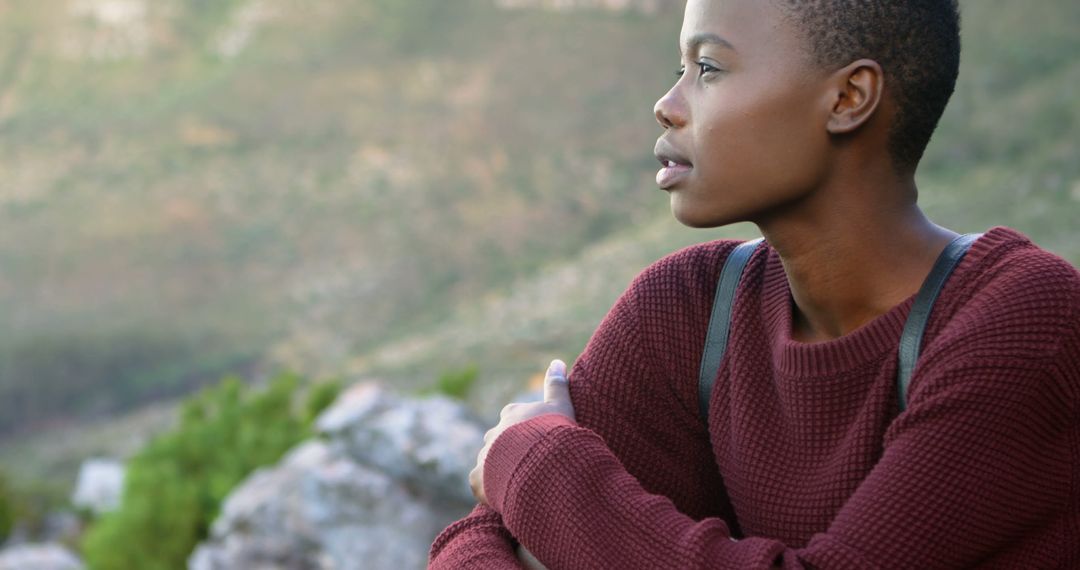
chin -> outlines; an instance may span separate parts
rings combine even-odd
[[[715,227],[716,226],[691,217],[690,218],[676,214],[675,219],[683,225],[691,228],[700,229]]]
[[[687,213],[683,213],[673,210],[674,217],[683,225],[691,228],[700,229],[714,228],[733,223],[733,221],[719,220],[712,218],[699,216],[695,216],[693,212]]]
[[[676,194],[671,194],[671,210],[673,215],[677,221],[687,227],[699,229],[714,228],[730,224],[740,220],[728,219],[713,212],[709,212],[699,207],[695,207],[689,204],[684,203],[678,198]]]

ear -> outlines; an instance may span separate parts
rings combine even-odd
[[[868,121],[879,108],[884,93],[884,74],[880,65],[871,59],[860,59],[833,73],[831,77],[833,88],[830,95],[831,107],[827,127],[829,134],[843,134],[855,131]]]

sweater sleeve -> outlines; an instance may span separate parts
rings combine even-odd
[[[674,378],[676,373],[658,370],[648,364],[642,346],[640,331],[640,298],[654,296],[656,279],[664,274],[669,278],[675,259],[665,259],[641,273],[608,312],[569,374],[571,396],[578,424],[599,440],[605,450],[624,472],[650,492],[669,498],[674,509],[696,520],[708,516],[733,518],[704,427],[681,399],[685,397],[673,386],[680,382],[679,390],[692,394],[696,378]],[[470,516],[445,529],[431,549],[431,568],[517,568],[505,553],[512,553],[516,542],[514,536],[504,528],[498,514],[485,507],[479,507]],[[643,417],[641,411],[665,410],[653,417]],[[470,560],[469,565],[462,566],[459,560]],[[481,564],[483,556],[491,556]],[[522,544],[531,551],[531,544]]]
[[[477,505],[467,517],[454,523],[448,527],[437,537],[430,550],[428,570],[451,570],[473,568],[484,568],[508,570],[516,570],[525,568],[517,558],[515,550],[517,543],[504,526],[499,514],[486,505]]]
[[[1067,299],[1058,298],[1056,318],[1047,313],[1047,327],[1024,322],[959,323],[966,331],[953,336],[953,357],[928,358],[917,370],[908,409],[891,424],[880,460],[841,509],[829,527],[798,548],[764,536],[735,540],[728,524],[718,516],[697,520],[680,512],[669,498],[649,491],[621,463],[597,432],[556,415],[541,416],[507,429],[492,445],[485,468],[485,490],[493,508],[502,514],[507,528],[552,570],[618,568],[809,568],[834,569],[971,567],[1021,541],[1028,530],[1075,517],[1080,438],[1076,362],[1080,360],[1076,287]],[[1054,567],[1075,537],[1062,534],[1060,552],[1025,552],[1022,559],[1036,567]]]

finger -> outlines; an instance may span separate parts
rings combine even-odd
[[[469,480],[470,488],[475,498],[480,502],[484,502],[484,496],[482,486],[482,482],[480,478],[480,468],[475,466],[469,475]]]
[[[562,361],[557,359],[552,361],[549,367],[545,378],[544,391],[544,401],[547,403],[569,403],[570,399],[568,386],[569,384],[566,375],[566,364]]]

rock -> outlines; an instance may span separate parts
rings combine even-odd
[[[56,510],[45,515],[37,540],[41,542],[57,542],[63,544],[76,544],[84,530],[84,523],[75,512],[63,510]]]
[[[483,444],[484,427],[462,404],[442,396],[419,400],[404,400],[387,392],[376,384],[370,383],[357,386],[344,393],[317,421],[317,429],[345,454],[359,463],[372,466],[416,488],[465,503],[474,501],[468,482],[468,474],[475,465],[477,454]]]
[[[0,551],[0,570],[83,570],[84,566],[77,558],[61,545],[54,543],[47,543],[43,544],[28,544],[16,546]]]
[[[17,520],[6,540],[0,540],[0,549],[37,544],[55,543],[60,544],[76,544],[84,531],[84,524],[77,514],[67,510],[56,510],[47,513],[39,520],[35,520],[33,524],[26,520]]]
[[[276,467],[259,469],[230,494],[211,530],[210,539],[199,546],[188,560],[189,570],[213,570],[238,568],[268,570],[304,569],[327,570],[373,569],[404,570],[425,568],[429,546],[440,529],[467,513],[475,502],[468,490],[467,477],[482,443],[483,429],[462,405],[441,397],[418,400],[399,397],[371,383],[348,389],[316,422],[323,439],[310,440],[294,448]]]
[[[72,503],[77,507],[88,509],[97,515],[114,510],[119,506],[122,494],[124,477],[124,466],[119,462],[107,459],[91,459],[84,462],[80,469],[75,490],[72,497]]]

